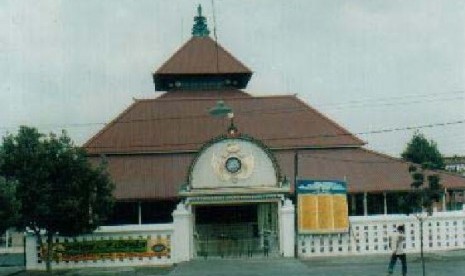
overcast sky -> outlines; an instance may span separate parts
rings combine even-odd
[[[465,0],[367,0],[363,1],[291,0],[276,1],[264,0],[215,0],[215,8],[219,43],[255,72],[247,90],[251,95],[295,94],[368,143],[366,147],[398,157],[413,133],[409,127],[433,125],[420,131],[436,142],[444,155],[465,154],[465,34]],[[211,31],[213,25],[211,0],[201,1],[178,0],[98,1],[0,0],[0,135],[16,131],[19,125],[37,126],[41,132],[66,130],[79,145],[83,143],[133,102],[133,98],[153,98],[159,95],[154,89],[151,74],[189,38],[197,4],[202,3]],[[366,133],[393,129],[397,131],[379,133]]]

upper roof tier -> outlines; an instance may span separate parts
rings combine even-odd
[[[209,32],[206,25],[206,19],[202,16],[200,5],[199,7],[198,14],[194,19],[195,23],[192,31],[193,37],[188,41],[165,62],[153,75],[156,91],[185,90],[237,89],[241,89],[245,88],[252,75],[252,71],[233,56],[219,44],[208,36]]]

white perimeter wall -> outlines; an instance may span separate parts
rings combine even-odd
[[[65,240],[71,241],[75,240],[78,241],[107,240],[111,239],[116,240],[124,240],[153,237],[157,237],[171,241],[173,233],[173,228],[172,224],[159,224],[155,225],[136,225],[114,226],[102,226],[92,234],[88,235],[83,235],[71,238],[59,237],[54,237],[54,242],[65,242]],[[52,269],[60,269],[84,267],[116,267],[120,266],[161,265],[170,265],[174,263],[173,258],[173,251],[170,256],[154,257],[116,259],[107,259],[86,261],[52,262]],[[28,234],[26,237],[26,270],[45,270],[45,262],[40,260],[39,249],[34,235]],[[176,250],[170,243],[171,251]]]
[[[405,249],[407,253],[420,251],[420,222],[415,216],[395,215],[380,215],[376,216],[368,216],[350,217],[350,233],[332,234],[310,234],[297,236],[298,256],[303,258],[321,256],[386,254],[390,252],[388,245],[388,237],[397,225],[404,224],[406,229],[406,245]],[[170,256],[123,259],[111,259],[71,262],[51,262],[54,268],[98,267],[155,265],[167,265],[190,260],[193,256],[192,231],[192,212],[181,203],[173,214],[174,224],[110,226],[102,227],[90,235],[84,235],[69,239],[74,239],[78,241],[108,239],[131,239],[154,237],[158,237],[169,240],[171,252]],[[424,251],[428,252],[442,250],[465,249],[465,211],[451,211],[447,212],[436,212],[431,216],[427,217],[424,223]],[[293,227],[294,212],[292,204],[284,204],[280,209],[281,225],[281,251],[284,256],[293,257],[294,232]],[[31,234],[26,237],[26,269],[45,270],[45,263],[40,260],[36,238]],[[65,242],[65,237],[54,237],[55,241]]]
[[[363,255],[389,253],[388,240],[389,234],[395,229],[397,225],[405,224],[406,243],[405,250],[407,253],[416,252],[420,252],[420,223],[418,219],[412,215],[408,216],[404,215],[379,215],[375,216],[358,216],[350,217],[350,229],[349,233],[336,234],[320,234],[298,235],[297,241],[299,257],[330,256],[351,255],[358,254]],[[427,252],[443,250],[465,249],[465,211],[450,211],[448,212],[435,212],[433,215],[426,218],[423,225],[423,233],[424,251]]]
[[[135,225],[113,226],[103,226],[91,234],[68,238],[58,236],[54,237],[54,243],[60,243],[76,241],[109,240],[116,240],[145,239],[149,240],[153,239],[166,241],[170,253],[160,256],[121,258],[116,257],[108,259],[71,261],[52,262],[52,267],[56,269],[87,267],[107,267],[130,266],[140,266],[144,265],[159,266],[170,265],[192,259],[193,253],[193,237],[192,210],[181,202],[173,213],[173,223],[167,224],[151,224]],[[33,234],[26,235],[26,270],[43,270],[46,268],[45,261],[40,258],[39,247],[36,238]],[[45,243],[45,237],[43,239]]]

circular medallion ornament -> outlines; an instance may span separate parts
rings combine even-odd
[[[241,169],[241,161],[239,158],[235,157],[231,157],[227,159],[225,163],[225,167],[228,172],[233,174],[239,172]]]
[[[158,253],[160,253],[166,250],[167,248],[164,244],[160,243],[157,243],[159,244],[154,244],[156,245],[152,246],[152,251]]]

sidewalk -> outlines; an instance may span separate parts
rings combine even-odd
[[[54,275],[75,276],[92,276],[109,275],[130,276],[169,275],[181,276],[186,275],[198,276],[229,275],[233,276],[264,275],[268,276],[277,275],[293,276],[308,275],[318,276],[335,275],[349,276],[370,275],[386,275],[389,255],[357,256],[315,258],[302,260],[291,258],[217,259],[199,259],[170,267],[133,267],[111,268],[91,268],[67,270],[56,270]],[[465,267],[465,250],[456,251],[440,252],[425,254],[427,275],[434,276],[464,275]],[[23,266],[2,266],[0,270],[0,276],[12,275],[19,276],[43,276],[48,274],[42,272],[22,271]],[[421,275],[421,263],[419,254],[408,254],[408,275]],[[400,275],[400,264],[397,264],[394,275]],[[0,262],[4,256],[0,256]]]

